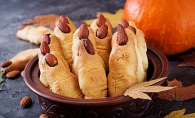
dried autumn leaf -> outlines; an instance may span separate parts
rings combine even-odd
[[[189,114],[181,116],[181,118],[195,118],[195,113],[191,113],[193,114]]]
[[[184,115],[184,114],[186,110],[187,109],[182,109],[180,110],[172,111],[171,113],[164,117],[165,118],[194,118],[195,117],[195,113],[189,114]]]
[[[179,56],[181,58],[185,60],[178,65],[179,66],[191,66],[195,67],[195,52],[193,52],[193,53],[185,55]]]
[[[129,96],[135,99],[139,98],[142,99],[146,99],[151,100],[151,98],[145,93],[143,92],[159,92],[169,90],[175,87],[171,87],[155,86],[154,84],[159,82],[165,79],[166,78],[157,78],[159,79],[152,80],[145,82],[144,82],[137,84],[133,85],[126,90],[124,94],[125,96]],[[151,86],[152,85],[154,86]]]
[[[173,89],[166,91],[158,93],[158,97],[166,100],[173,101],[183,101],[188,100],[194,98],[195,98],[195,84],[187,87],[183,87],[182,83],[180,82],[182,81],[178,81],[175,79],[172,81],[167,81],[168,85],[167,86],[169,87],[178,86]]]
[[[166,77],[162,78],[160,78],[153,80],[148,81],[136,84],[136,86],[132,86],[129,88],[133,88],[131,89],[144,86],[149,86],[161,81],[165,79]]]
[[[127,96],[127,95],[135,99],[137,99],[138,98],[151,100],[150,96],[149,96],[146,94],[142,92],[130,90],[126,90],[125,94],[123,95]]]
[[[100,13],[101,14],[106,18],[110,20],[109,21],[111,22],[113,28],[116,28],[123,18],[123,11],[125,10],[121,9],[118,9],[120,10],[116,10],[118,11],[114,14],[107,12],[97,12],[97,17]],[[92,19],[84,20],[82,21],[84,22],[88,25],[92,25],[91,24],[95,19],[96,18]]]
[[[182,109],[180,110],[172,111],[171,113],[164,117],[165,118],[179,118],[185,113],[186,109]]]
[[[40,15],[36,16],[32,19],[25,20],[23,23],[25,25],[32,24],[30,25],[39,26],[47,26],[51,28],[52,29],[56,28],[55,27],[55,22],[59,16],[54,14],[49,14],[45,15]]]

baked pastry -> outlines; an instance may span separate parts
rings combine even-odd
[[[42,26],[38,26],[38,27],[31,25],[27,25],[29,26],[20,26],[16,34],[16,36],[20,39],[25,40],[38,45],[39,44],[41,43],[42,38],[43,34],[52,34],[53,32],[54,31],[49,28]]]
[[[136,35],[138,44],[138,48],[142,57],[142,62],[145,72],[147,72],[148,66],[148,59],[146,51],[147,53],[147,47],[143,32],[138,28],[136,26],[134,22],[130,21],[128,21],[129,25],[129,26],[133,26],[136,30]]]
[[[107,74],[109,70],[109,56],[111,51],[111,47],[112,33],[112,26],[109,20],[109,19],[106,18],[101,14],[100,13],[96,20],[93,21],[90,27],[94,30],[96,38],[96,45],[98,54],[101,56],[104,61],[106,69]]]
[[[111,97],[122,95],[125,91],[127,89],[132,85],[137,83],[138,81],[136,74],[137,69],[138,65],[138,61],[135,47],[135,43],[134,41],[136,37],[135,36],[132,31],[126,28],[125,30],[122,25],[119,24],[117,30],[118,31],[114,33],[112,40],[112,48],[109,59],[109,66],[108,83],[108,96]]]
[[[55,36],[51,34],[52,35],[44,34],[47,36],[44,36],[43,40],[40,46],[39,60],[40,76],[40,80],[42,84],[53,92],[60,95],[75,98],[83,98],[83,95],[79,87],[78,80],[76,76],[72,73],[71,73],[67,62],[64,58],[63,53],[59,39]]]
[[[65,57],[68,62],[70,67],[72,67],[72,45],[73,33],[75,32],[76,28],[73,22],[67,17],[61,15],[59,18],[59,19],[56,20],[56,25],[54,29],[54,33],[60,40],[62,47]]]
[[[37,55],[38,55],[39,49],[37,48],[33,49],[29,49],[22,51],[17,54],[12,58],[11,59],[6,61],[2,63],[1,67],[1,71],[4,73],[7,73],[11,71],[17,70],[21,71],[24,70],[24,69],[26,65],[31,59]]]
[[[136,74],[137,72],[138,83],[145,81],[147,76],[148,60],[147,55],[146,51],[147,53],[147,48],[143,33],[140,29],[136,28],[135,24],[133,24],[135,23],[131,21],[127,22],[127,21],[123,19],[121,23],[125,29],[126,28],[127,28],[131,30],[136,36],[135,40],[136,46],[135,44],[136,51],[138,58],[138,68]]]
[[[80,88],[82,91],[85,97],[85,99],[94,99],[103,98],[107,96],[107,80],[105,71],[101,60],[102,58],[98,55],[97,50],[95,44],[95,36],[93,30],[89,27],[85,25],[87,24],[82,24],[75,32],[73,36],[73,44],[72,48],[73,56],[73,65],[72,69],[73,73],[78,76],[79,84]]]

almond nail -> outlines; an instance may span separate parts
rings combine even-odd
[[[47,55],[45,54],[50,52],[50,50],[48,44],[46,41],[42,41],[41,45],[40,46],[40,50],[42,55]]]
[[[59,28],[63,33],[69,33],[70,31],[70,29],[68,25],[66,25],[68,24],[60,21],[57,23],[57,25]]]
[[[53,67],[57,65],[58,63],[57,59],[53,54],[47,53],[45,56],[46,63],[51,67]]]
[[[86,39],[88,37],[89,33],[87,25],[84,23],[79,27],[79,39]]]
[[[60,22],[62,22],[66,24],[69,24],[69,22],[67,18],[65,16],[61,15],[59,17]]]
[[[88,39],[87,39],[85,40],[84,41],[84,46],[87,52],[92,55],[95,54],[95,53],[92,42]]]
[[[26,26],[22,25],[18,27],[18,30],[21,30],[25,28],[25,27]]]
[[[97,30],[96,34],[98,38],[102,39],[106,37],[108,32],[108,26],[104,24],[105,25],[103,25]]]
[[[50,44],[50,34],[44,34],[42,40],[43,41],[48,42],[46,43]]]
[[[12,64],[12,61],[8,61],[10,60],[4,62],[1,64],[2,65],[0,66],[4,68]]]
[[[99,14],[97,18],[97,26],[100,27],[105,24],[106,20],[106,18],[101,14]]]
[[[129,23],[124,19],[123,19],[120,24],[125,28],[127,28],[129,25]]]
[[[120,23],[117,28],[118,33],[117,36],[117,41],[119,45],[125,45],[127,43],[128,39],[128,37],[122,25]]]

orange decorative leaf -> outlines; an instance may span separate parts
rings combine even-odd
[[[173,89],[161,92],[158,93],[158,97],[164,99],[171,101],[183,101],[188,100],[194,98],[195,98],[195,84],[187,87],[183,87],[182,83],[180,82],[182,81],[178,81],[175,79],[172,81],[168,81],[167,84],[168,82],[168,87],[171,87],[178,86]]]
[[[185,55],[179,56],[181,58],[185,60],[177,66],[191,66],[195,67],[195,52],[193,52],[193,53]]]
[[[50,14],[46,15],[40,15],[36,16],[32,19],[25,20],[23,23],[24,25],[28,25],[31,24],[29,25],[40,26],[47,26],[52,29],[56,28],[55,27],[55,22],[59,16],[54,14]]]

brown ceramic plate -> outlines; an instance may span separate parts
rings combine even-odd
[[[56,94],[50,91],[43,86],[39,80],[40,70],[39,72],[38,61],[38,56],[36,56],[28,63],[25,69],[24,76],[24,80],[27,86],[38,96],[41,108],[49,117],[54,118],[119,118],[140,117],[146,114],[152,107],[154,103],[153,101],[156,98],[156,94],[152,93],[148,94],[153,100],[133,99],[131,97],[125,96],[112,97],[101,99],[93,99],[89,100],[85,99],[78,99],[66,97]],[[148,80],[151,80],[156,79],[162,77],[166,77],[168,76],[169,68],[169,63],[167,59],[161,52],[154,48],[148,45],[148,49],[147,54],[149,62],[149,66],[148,70],[147,75]],[[158,83],[158,85],[162,85],[166,83],[163,81]]]

